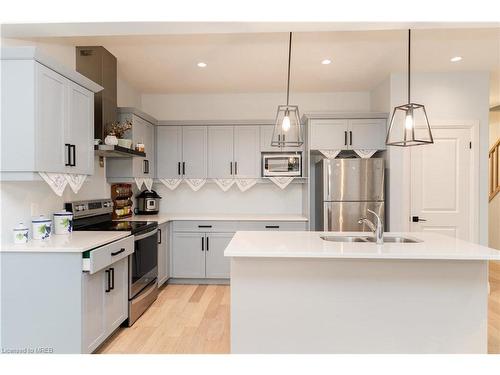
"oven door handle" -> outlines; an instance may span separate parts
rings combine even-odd
[[[136,236],[134,236],[134,240],[137,241],[141,240],[146,238],[157,234],[158,230],[159,229],[155,229],[155,230],[149,232]]]

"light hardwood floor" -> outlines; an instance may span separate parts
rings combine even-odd
[[[142,317],[130,328],[121,328],[99,349],[98,353],[183,353],[190,354],[213,353],[230,353],[230,287],[218,285],[169,285],[161,289],[158,299]],[[491,293],[489,299],[489,332],[488,349],[489,353],[500,353],[500,263],[490,263],[490,281]]]

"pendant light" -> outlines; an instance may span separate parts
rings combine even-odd
[[[391,119],[389,128],[386,139],[386,144],[390,146],[396,146],[405,147],[429,144],[433,144],[433,137],[424,105],[411,102],[411,30],[408,30],[408,92],[408,103],[394,108]],[[424,127],[416,129],[416,122],[426,125]]]
[[[288,70],[287,87],[286,105],[280,105],[278,106],[273,134],[270,146],[283,148],[284,147],[300,147],[303,143],[302,128],[300,122],[300,118],[298,106],[289,104],[290,75],[291,57],[292,34],[290,31],[289,36]]]

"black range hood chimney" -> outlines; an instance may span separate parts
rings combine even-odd
[[[76,70],[83,75],[105,88],[94,96],[94,137],[103,141],[107,134],[111,124],[117,120],[117,58],[102,46],[76,46]]]

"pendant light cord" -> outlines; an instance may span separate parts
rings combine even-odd
[[[291,50],[292,36],[292,32],[290,32],[289,35],[289,42],[288,61],[288,69],[287,88],[287,97],[286,104],[288,107],[289,103],[289,97],[290,79],[290,75],[291,57]]]
[[[408,32],[408,104],[410,104],[410,88],[411,82],[410,78],[411,64],[411,29],[409,29]]]

